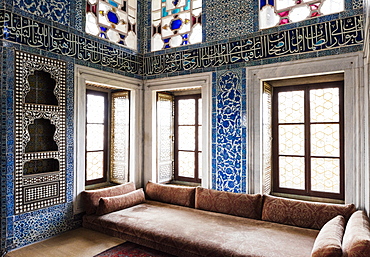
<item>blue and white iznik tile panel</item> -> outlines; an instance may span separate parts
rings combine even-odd
[[[27,0],[13,0],[13,6],[22,10],[30,13],[36,16],[42,17],[46,17],[51,20],[66,25],[70,25],[70,0],[39,0],[35,1]]]
[[[239,193],[246,193],[246,154],[245,150],[246,138],[246,131],[245,120],[246,110],[245,79],[245,73],[242,69],[219,72],[214,78],[216,81],[213,86],[213,95],[212,100],[213,104],[212,117],[212,129],[213,135],[212,142],[212,184],[214,189]]]
[[[205,0],[204,9],[206,19],[203,25],[205,28],[205,37],[204,41],[207,42],[217,41],[225,39],[239,37],[254,32],[258,30],[256,13],[258,12],[258,2],[247,0]]]

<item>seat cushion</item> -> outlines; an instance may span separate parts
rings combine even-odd
[[[243,217],[257,219],[261,219],[262,203],[262,195],[258,194],[249,194],[235,193],[215,190],[198,187],[196,189],[195,208],[210,211],[228,214]]]
[[[108,197],[120,195],[134,191],[136,188],[135,184],[132,182],[131,182],[124,184],[105,188],[101,189],[91,190],[87,190],[82,192],[81,195],[86,213],[87,214],[92,214],[96,213],[97,208],[99,204],[99,201],[101,197]]]
[[[339,215],[341,215],[345,218],[346,222],[355,210],[355,206],[351,204],[344,205],[303,201],[271,196],[269,195],[264,195],[262,214],[262,220],[270,221],[290,225],[315,229],[320,229],[330,220]]]
[[[342,257],[342,247],[341,247],[345,224],[345,220],[343,216],[339,215],[325,224],[320,231],[315,241],[311,256],[312,257]]]
[[[161,249],[176,249],[179,251],[171,253],[181,256],[227,256],[240,257],[244,256],[275,257],[305,257],[310,256],[315,239],[320,231],[275,223],[212,212],[175,205],[152,201],[147,202],[101,216],[94,215],[84,216],[83,226],[89,228],[112,234],[127,239],[135,238],[137,243],[145,243],[151,247],[157,247]]]
[[[154,183],[149,181],[146,186],[145,192],[148,198],[152,200],[179,205],[194,208],[195,204],[195,187],[189,187],[172,185],[160,184]]]
[[[362,211],[356,211],[350,218],[347,224],[344,236],[342,245],[343,251],[343,257],[370,257],[370,221],[367,215]]]

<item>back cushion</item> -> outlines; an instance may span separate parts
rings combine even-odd
[[[129,183],[124,184],[106,188],[94,190],[87,190],[82,192],[81,194],[86,214],[95,214],[101,197],[108,197],[120,195],[128,193],[133,191],[136,190],[136,186],[133,182],[129,182]]]
[[[345,224],[345,220],[342,216],[338,215],[338,216],[334,218],[328,222],[323,226],[315,240],[313,248],[311,253],[311,257],[342,257],[342,246],[341,248]]]
[[[320,229],[330,220],[338,215],[342,215],[345,219],[347,221],[352,213],[355,211],[355,206],[352,204],[343,205],[335,204],[312,202],[296,200],[264,195],[264,200],[262,214],[262,220],[270,221],[290,225],[307,228]]]
[[[149,181],[146,186],[146,190],[145,191],[148,198],[152,200],[173,204],[194,208],[195,202],[195,188],[193,187],[178,186],[172,185],[167,185],[154,183]]]
[[[97,215],[101,215],[130,207],[141,203],[145,201],[145,196],[142,188],[139,189],[122,195],[121,195],[109,197],[101,197],[99,201],[99,205],[96,212]]]
[[[347,224],[344,236],[342,245],[343,251],[343,257],[370,257],[370,221],[366,214],[362,211],[356,211],[350,218]]]
[[[262,196],[260,194],[250,195],[248,194],[234,193],[203,188],[201,187],[196,187],[196,195],[195,208],[210,211],[228,214],[243,217],[257,219],[261,219]]]

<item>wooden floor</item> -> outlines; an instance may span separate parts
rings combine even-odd
[[[72,230],[46,240],[18,249],[12,251],[7,253],[6,257],[91,257],[105,250],[122,243],[124,240],[83,228],[77,228],[79,229]]]

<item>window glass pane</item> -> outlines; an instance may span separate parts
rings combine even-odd
[[[181,150],[185,150],[194,151],[195,149],[195,127],[193,126],[179,126],[178,129],[178,149]]]
[[[278,100],[279,104],[278,109],[279,123],[302,123],[304,120],[304,91],[293,91],[289,92],[280,92],[278,95]]]
[[[198,150],[201,151],[202,151],[202,126],[198,126]]]
[[[103,150],[104,148],[104,124],[87,124],[86,129],[86,150],[88,151]]]
[[[100,152],[87,152],[86,155],[86,181],[102,178],[104,177],[104,154],[101,150]]]
[[[198,99],[198,124],[201,125],[202,125],[202,99]]]
[[[340,193],[340,188],[339,184],[340,178],[340,163],[339,159],[321,158],[311,158],[311,170],[312,168],[311,175],[312,175],[311,180],[311,184],[312,190],[316,191],[336,193]]]
[[[99,95],[87,94],[87,123],[104,123],[105,103],[105,97]]]
[[[315,124],[311,126],[311,155],[316,156],[325,156],[340,157],[340,141],[339,124]]]
[[[201,179],[202,177],[202,154],[200,151],[198,154],[198,178]]]
[[[179,151],[178,154],[178,172],[179,176],[185,177],[194,178],[194,171],[195,165],[194,167],[195,162],[194,157],[194,152],[185,152]]]
[[[320,89],[310,90],[310,107],[311,115],[310,113],[311,122],[339,122],[339,88],[326,88],[324,89]]]
[[[183,99],[178,101],[178,124],[181,125],[194,125],[195,123],[195,99]]]
[[[305,187],[305,169],[304,158],[302,157],[279,157],[279,186],[283,188],[302,189],[306,188]]]
[[[304,125],[280,125],[279,128],[279,155],[304,155]]]

